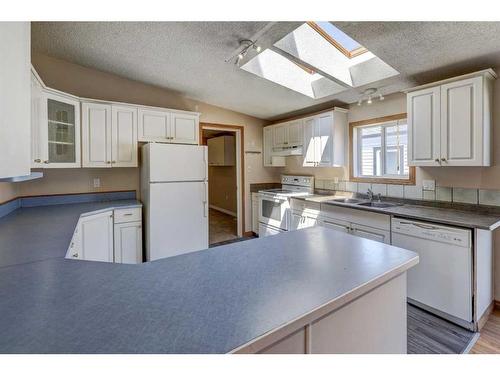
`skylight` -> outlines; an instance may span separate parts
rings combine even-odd
[[[351,58],[368,51],[363,46],[339,29],[329,22],[325,21],[317,21],[315,22],[307,22],[307,24],[319,33],[323,37],[337,48],[348,57]]]
[[[315,99],[333,95],[349,89],[385,79],[399,74],[398,72],[353,39],[329,22],[306,22],[278,41],[270,48],[255,56],[240,67],[247,71]]]

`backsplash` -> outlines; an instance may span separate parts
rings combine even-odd
[[[365,194],[370,187],[375,195],[379,194],[384,197],[401,198],[406,199],[430,201],[450,202],[494,206],[500,206],[500,190],[491,190],[441,186],[435,186],[435,190],[425,190],[424,187],[416,185],[401,185],[373,183],[365,183],[346,181],[340,181],[329,179],[315,179],[315,188],[320,189],[343,191],[361,193]]]

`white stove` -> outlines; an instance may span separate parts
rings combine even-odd
[[[264,237],[266,236],[280,233],[289,229],[290,221],[290,198],[294,197],[312,195],[314,191],[314,177],[308,176],[282,175],[281,179],[282,187],[277,189],[271,189],[259,191],[259,235]]]

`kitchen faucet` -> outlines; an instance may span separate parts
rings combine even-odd
[[[373,201],[374,195],[373,191],[369,188],[368,187],[367,196],[368,194],[368,199],[371,201]]]

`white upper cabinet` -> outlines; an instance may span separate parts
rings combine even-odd
[[[112,109],[111,105],[96,103],[82,103],[82,117],[83,167],[111,167],[112,158],[111,148],[112,126],[111,127],[112,115]]]
[[[30,119],[31,115],[30,104],[30,52],[30,22],[0,22],[0,69],[0,178],[22,176],[30,174],[31,159],[30,136]]]
[[[113,167],[138,167],[138,151],[137,128],[137,110],[135,107],[127,106],[121,106],[113,105],[112,108],[111,154]]]
[[[199,114],[179,112],[174,112],[159,110],[145,109],[141,108],[139,111],[139,120],[138,125],[139,135],[138,137],[139,141],[149,142],[151,141],[175,143],[188,144],[199,144]]]
[[[81,168],[80,136],[80,105],[79,100],[71,96],[54,91],[41,88],[35,77],[32,77],[32,106],[31,110],[32,116],[31,126],[32,130],[31,141],[31,166],[35,168]]]
[[[279,148],[301,146],[303,143],[303,119],[287,122],[282,124],[272,125],[271,127],[273,130],[273,148]]]
[[[440,97],[441,93],[439,87],[425,89],[407,94],[407,108],[409,133],[408,152],[411,165],[428,166],[439,165],[440,157]]]
[[[332,111],[323,113],[304,119],[304,155],[303,166],[318,167],[336,167],[345,165],[345,160],[347,128],[347,111],[342,109],[337,108]]]
[[[492,162],[491,153],[491,131],[492,85],[496,75],[491,69],[443,81],[413,89],[407,95],[409,139],[409,164],[415,166],[490,166]]]
[[[274,156],[273,154],[274,134],[274,130],[272,126],[268,126],[263,128],[263,163],[264,167],[284,167],[286,164],[285,157],[279,156]]]
[[[172,143],[193,144],[199,144],[199,117],[197,114],[193,114],[181,113],[173,112],[170,130],[170,140]]]
[[[137,108],[129,106],[112,105],[90,102],[82,103],[82,137],[83,167],[135,167],[138,165],[137,158],[138,149],[137,134]]]
[[[138,124],[138,140],[146,142],[151,141],[165,141],[169,140],[169,130],[171,118],[171,113],[167,111],[154,110],[148,109],[139,109],[138,114],[139,119]]]

